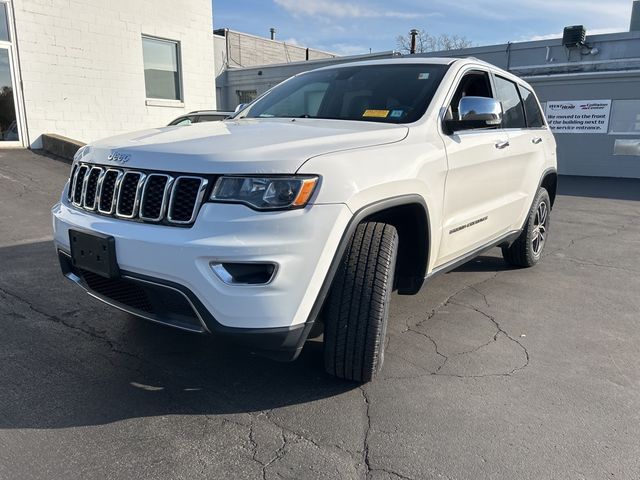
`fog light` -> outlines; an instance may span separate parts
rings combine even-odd
[[[211,262],[210,266],[214,272],[225,284],[232,285],[266,285],[270,283],[275,276],[277,269],[277,265],[273,263],[233,263]]]

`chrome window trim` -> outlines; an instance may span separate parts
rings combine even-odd
[[[134,170],[124,171],[118,190],[118,194],[116,204],[116,208],[115,213],[116,217],[127,219],[132,219],[136,217],[138,208],[139,206],[142,188],[146,179],[146,174]],[[134,202],[131,214],[127,214],[127,215],[120,213],[120,205],[122,184],[123,184],[127,176],[128,175],[139,175],[138,181],[136,187]]]
[[[199,211],[200,206],[203,200],[206,189],[208,184],[208,180],[202,177],[190,176],[185,175],[185,176],[176,177],[172,187],[167,216],[168,221],[175,224],[179,224],[183,225],[190,224],[194,221]],[[181,179],[190,179],[199,180],[200,182],[198,193],[195,200],[190,219],[186,221],[176,220],[172,219],[172,212],[175,199],[175,193]]]
[[[152,173],[148,175],[142,191],[139,214],[139,218],[144,221],[158,222],[162,220],[166,214],[169,201],[170,191],[176,178],[166,174]],[[164,188],[159,216],[155,218],[144,216],[142,208],[144,204],[143,201],[145,197],[147,188],[149,181],[153,177],[165,177],[167,181]]]

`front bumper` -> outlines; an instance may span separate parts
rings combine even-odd
[[[74,208],[64,198],[52,208],[55,246],[59,252],[64,273],[103,301],[108,301],[77,274],[67,262],[69,249],[69,228],[96,232],[115,237],[117,263],[129,281],[152,283],[179,291],[192,303],[202,324],[202,331],[242,338],[253,347],[268,346],[267,350],[288,349],[306,335],[314,319],[311,313],[343,234],[353,214],[344,204],[310,205],[304,209],[278,212],[256,212],[242,205],[222,204],[204,204],[194,225],[189,229],[135,222],[101,216]],[[276,263],[277,275],[267,285],[227,285],[213,271],[210,264],[239,262]],[[153,318],[113,302],[108,303],[147,318],[180,327],[185,326],[157,315]]]

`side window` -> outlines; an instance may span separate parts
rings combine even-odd
[[[499,76],[495,76],[496,92],[496,98],[502,103],[503,111],[503,119],[502,128],[525,128],[526,124],[523,106],[516,84]]]
[[[535,128],[543,127],[545,123],[543,115],[533,92],[521,86],[519,86],[520,93],[523,100],[527,123],[528,127]]]
[[[193,123],[195,117],[191,116],[187,117],[181,117],[175,120],[169,125],[174,126],[181,125],[179,126],[185,125],[189,125]]]
[[[480,71],[473,71],[464,75],[460,82],[456,91],[451,101],[449,108],[453,119],[458,119],[459,105],[460,101],[463,97],[470,96],[486,97],[491,98],[493,97],[488,73]]]

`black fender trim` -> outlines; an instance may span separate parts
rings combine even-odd
[[[430,235],[430,221],[429,210],[423,197],[417,194],[409,194],[388,198],[365,206],[358,210],[350,220],[343,234],[323,283],[308,317],[306,324],[312,326],[320,314],[349,242],[359,224],[365,219],[390,208],[413,204],[418,204],[422,206],[425,212],[427,223],[428,240],[426,260],[424,267],[426,271],[430,257],[429,249],[431,244]],[[424,280],[424,277],[413,286],[415,292],[419,291]]]
[[[546,178],[549,174],[556,174],[556,192],[549,192],[550,197],[552,197],[551,200],[552,205],[550,206],[552,210],[553,206],[557,192],[558,175],[556,167],[550,167],[545,169],[542,174],[540,178],[536,192],[541,188]],[[535,193],[534,196],[535,198]]]

